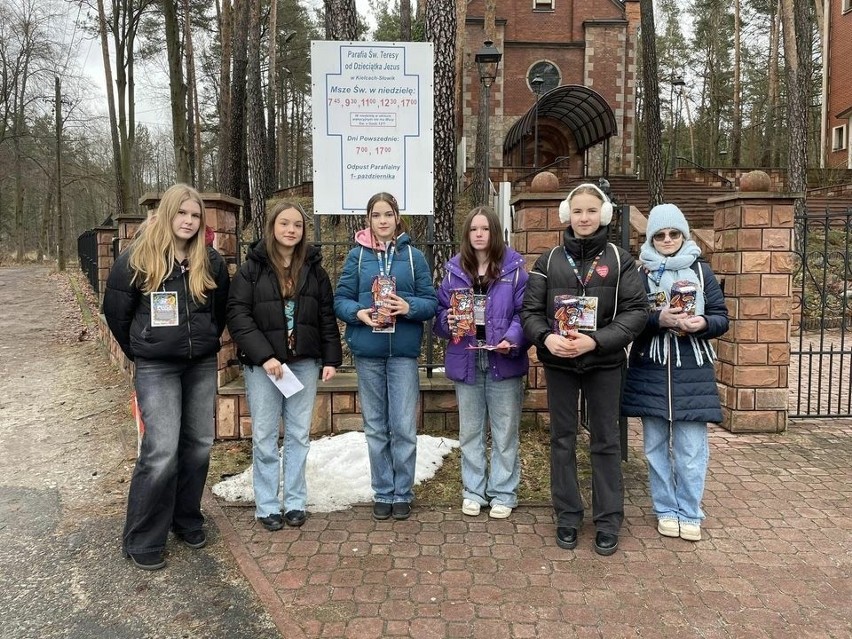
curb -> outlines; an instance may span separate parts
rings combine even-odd
[[[234,558],[240,570],[258,596],[262,605],[269,615],[282,637],[289,639],[306,639],[305,635],[298,624],[285,610],[283,603],[276,594],[274,588],[247,549],[245,545],[210,491],[209,487],[205,487],[202,503],[206,511],[217,527],[223,540],[226,544]]]

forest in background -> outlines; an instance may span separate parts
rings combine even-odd
[[[60,236],[66,253],[73,257],[77,235],[122,212],[137,212],[140,194],[162,190],[177,180],[192,183],[201,190],[230,194],[246,201],[247,222],[261,217],[267,198],[278,189],[302,183],[311,178],[310,40],[317,39],[429,40],[436,43],[436,169],[436,240],[451,239],[455,201],[455,145],[460,135],[454,114],[459,77],[477,70],[463,67],[456,56],[467,4],[427,0],[371,0],[372,21],[358,15],[353,0],[214,0],[0,0],[0,257],[56,257]],[[642,41],[637,97],[638,133],[659,128],[659,137],[636,135],[642,177],[669,172],[677,155],[704,166],[790,167],[805,160],[789,148],[801,138],[807,166],[819,166],[819,122],[821,102],[821,3],[786,0],[642,0],[644,30],[656,36]],[[94,78],[80,67],[83,52],[92,50],[108,61],[109,77]],[[495,0],[486,0],[486,26],[494,19]],[[784,39],[785,29],[802,37]]]

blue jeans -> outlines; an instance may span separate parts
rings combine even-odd
[[[375,501],[384,503],[411,502],[414,498],[413,488],[416,462],[416,413],[419,396],[419,377],[416,359],[404,357],[377,358],[355,357],[355,363],[362,414],[371,470],[371,482]]]
[[[167,361],[135,358],[135,387],[145,431],[129,489],[126,521],[123,536],[123,549],[131,554],[162,551],[165,547],[170,528],[182,534],[201,530],[204,520],[200,505],[209,465],[209,457],[214,435],[217,360],[215,354],[198,360]]]
[[[514,509],[517,505],[517,489],[520,477],[519,450],[519,425],[522,405],[523,379],[519,377],[495,381],[489,373],[488,351],[479,351],[476,376],[473,384],[455,383],[460,421],[461,469],[463,488],[463,498],[472,500],[482,505],[503,505]],[[487,472],[486,442],[488,431],[486,427],[490,421],[491,447],[490,473]]]
[[[317,390],[319,363],[315,358],[286,363],[305,388],[286,399],[268,377],[262,366],[244,367],[244,374],[247,395],[252,421],[253,479],[256,509],[255,514],[258,518],[281,513],[279,490],[281,471],[278,442],[280,417],[284,420],[283,468],[284,486],[284,511],[306,510],[307,492],[305,469],[310,443],[310,430]]]
[[[699,524],[704,517],[700,505],[703,495],[709,456],[709,449],[706,423],[692,422],[670,422],[660,417],[643,417],[644,449],[649,471],[649,483],[654,512],[658,518],[675,518],[682,522]]]

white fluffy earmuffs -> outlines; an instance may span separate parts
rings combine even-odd
[[[609,199],[606,195],[597,185],[590,183],[583,183],[573,189],[568,195],[565,200],[560,203],[559,210],[559,218],[561,222],[566,224],[570,222],[570,214],[571,208],[570,203],[571,199],[578,190],[585,187],[590,188],[600,195],[602,200],[601,211],[601,225],[606,226],[611,222],[613,213],[613,207]]]

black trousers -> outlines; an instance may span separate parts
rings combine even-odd
[[[619,421],[622,374],[621,367],[588,371],[581,374],[545,367],[548,402],[551,420],[551,490],[557,525],[579,528],[583,522],[584,510],[577,477],[576,443],[579,423],[579,393],[581,389],[585,397],[590,434],[590,455],[592,474],[592,508],[596,531],[618,534],[623,520],[624,498],[621,458],[621,439]]]

